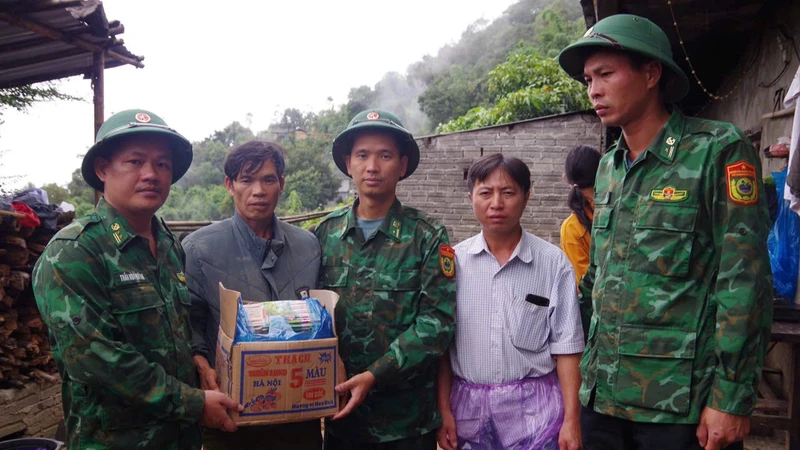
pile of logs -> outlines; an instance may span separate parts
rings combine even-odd
[[[12,387],[23,388],[26,382],[35,379],[53,382],[58,379],[54,375],[57,371],[50,348],[47,329],[37,308],[31,285],[31,272],[36,262],[55,232],[46,230],[41,227],[35,228],[22,227],[17,219],[21,214],[0,210],[0,283],[0,389]],[[59,214],[58,223],[59,229],[71,222],[74,217],[74,213]]]

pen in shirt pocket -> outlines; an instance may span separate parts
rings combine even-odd
[[[549,306],[550,300],[544,297],[532,294],[528,294],[525,298],[525,301],[534,305],[545,307]]]

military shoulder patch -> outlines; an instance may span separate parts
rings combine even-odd
[[[740,161],[726,165],[726,177],[728,197],[732,202],[743,205],[751,205],[757,203],[758,199],[758,192],[757,175],[755,166],[741,159]]]
[[[443,273],[446,277],[450,278],[455,276],[455,251],[450,245],[444,244],[440,246],[439,252],[440,254],[440,265]]]
[[[688,190],[680,190],[676,189],[672,186],[668,186],[661,189],[656,189],[651,191],[650,197],[654,200],[659,201],[669,201],[676,202],[684,200],[688,197]]]

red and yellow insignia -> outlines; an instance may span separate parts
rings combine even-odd
[[[688,190],[680,190],[675,188],[671,186],[666,186],[665,188],[652,190],[650,195],[653,200],[660,201],[671,201],[676,202],[681,201],[686,199],[688,195]]]
[[[455,252],[453,248],[449,245],[444,244],[440,246],[440,265],[443,273],[446,277],[450,278],[455,276]]]
[[[379,112],[373,111],[369,113],[368,112],[367,119],[370,120],[376,120],[380,118]]]
[[[136,113],[135,118],[138,122],[143,123],[148,123],[152,120],[151,119],[149,115],[145,113]]]
[[[726,165],[726,174],[728,197],[732,202],[743,205],[751,205],[757,203],[758,199],[758,189],[756,168],[752,165],[742,160],[732,164]]]

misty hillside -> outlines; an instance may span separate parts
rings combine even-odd
[[[586,107],[586,98],[582,85],[565,77],[552,58],[565,46],[583,33],[584,27],[578,0],[519,0],[491,23],[479,20],[469,26],[456,43],[442,47],[436,55],[428,55],[408,67],[406,74],[388,72],[373,86],[358,86],[351,89],[346,103],[317,113],[287,107],[278,122],[271,124],[267,130],[252,130],[236,121],[210,134],[206,139],[193,143],[194,159],[188,173],[173,186],[168,201],[160,211],[166,220],[218,220],[233,215],[233,204],[224,186],[223,161],[230,148],[253,139],[267,140],[279,143],[286,149],[286,187],[277,211],[279,215],[295,214],[328,208],[340,202],[347,202],[347,188],[341,191],[344,178],[334,166],[330,154],[332,140],[356,113],[368,108],[380,108],[395,112],[414,135],[473,128]],[[93,194],[76,169],[72,180],[66,188],[52,184],[44,186],[55,203],[66,200],[76,205],[79,215],[92,209]]]

